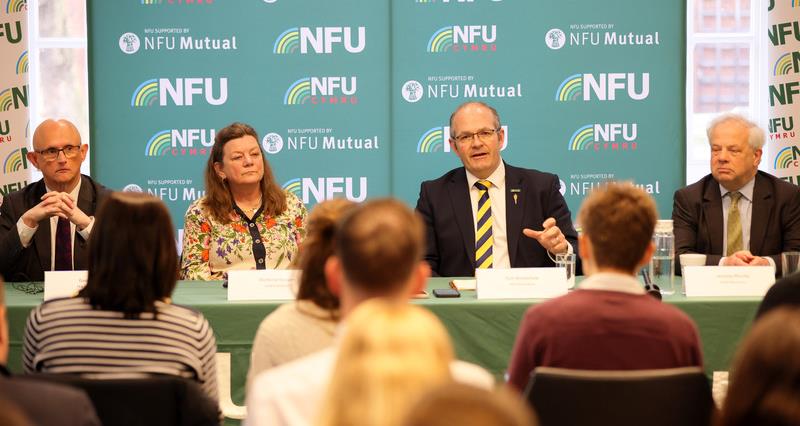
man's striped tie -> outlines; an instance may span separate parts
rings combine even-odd
[[[479,195],[477,219],[476,246],[476,266],[478,269],[487,268],[491,268],[493,263],[492,248],[493,244],[492,227],[493,223],[491,209],[491,204],[488,191],[488,188],[492,186],[491,182],[484,180],[480,180],[475,183],[475,187],[479,190]]]

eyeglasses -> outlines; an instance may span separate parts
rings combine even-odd
[[[67,145],[60,149],[55,148],[51,148],[39,151],[35,151],[39,154],[46,160],[50,161],[54,160],[58,158],[59,153],[63,152],[64,156],[68,159],[73,158],[79,153],[80,149],[80,145]]]
[[[468,143],[472,141],[476,135],[481,142],[492,142],[494,135],[501,129],[497,129],[485,130],[481,130],[477,132],[464,134],[459,135],[454,137],[453,139],[460,144]]]

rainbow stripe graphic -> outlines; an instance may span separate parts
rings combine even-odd
[[[590,124],[581,127],[573,133],[568,144],[568,150],[574,151],[590,149],[593,145],[595,141],[594,138],[594,125]]]
[[[432,35],[428,43],[427,50],[428,52],[437,53],[448,51],[453,45],[453,30],[452,26],[447,26],[439,29]]]
[[[145,149],[145,156],[152,157],[166,155],[172,148],[171,130],[163,130],[153,135],[148,142]]]
[[[444,142],[444,136],[443,127],[433,127],[424,133],[420,138],[418,142],[417,151],[419,153],[423,153],[438,152],[443,150]]]
[[[287,105],[304,104],[311,96],[311,85],[310,78],[306,77],[297,80],[289,87],[285,94],[284,100],[284,104]]]
[[[155,104],[158,97],[158,84],[157,79],[152,79],[142,82],[134,91],[131,100],[131,107],[138,107],[151,106]]]
[[[278,54],[285,54],[294,53],[299,47],[300,32],[297,26],[292,28],[288,29],[278,36],[274,44],[273,53]]]
[[[583,90],[583,79],[582,74],[575,74],[566,78],[560,85],[556,92],[555,100],[560,101],[573,101],[581,98]]]
[[[163,0],[141,0],[141,4],[144,5],[161,4]]]
[[[16,74],[19,75],[28,72],[29,63],[28,58],[28,52],[29,51],[25,50],[18,59],[16,66]]]
[[[8,0],[6,7],[6,13],[22,12],[27,5],[27,0]]]
[[[8,111],[12,109],[13,105],[13,98],[12,93],[10,88],[0,92],[0,111]]]
[[[774,66],[773,73],[774,76],[782,75],[786,75],[792,72],[793,68],[792,53],[790,52],[779,57]]]
[[[774,169],[784,169],[789,167],[794,160],[794,157],[792,151],[792,147],[785,147],[779,151],[775,159],[774,164]]]
[[[301,198],[301,178],[296,178],[288,181],[284,183],[282,187],[284,191],[290,192],[299,198]]]
[[[5,160],[3,164],[3,169],[6,174],[18,171],[23,168],[23,162],[22,153],[20,149],[18,149],[11,152]]]

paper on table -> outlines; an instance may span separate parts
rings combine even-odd
[[[451,288],[461,291],[468,290],[472,290],[472,291],[476,290],[476,279],[465,279],[457,280],[453,279],[455,280],[451,280],[449,284]]]

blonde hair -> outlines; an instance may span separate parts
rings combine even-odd
[[[439,320],[429,311],[406,303],[377,299],[372,299],[361,304],[347,319],[347,330],[338,355],[332,378],[325,396],[318,425],[377,425],[392,426],[399,425],[407,412],[420,396],[433,387],[449,382],[451,378],[449,366],[453,358],[453,351],[448,334]]]

